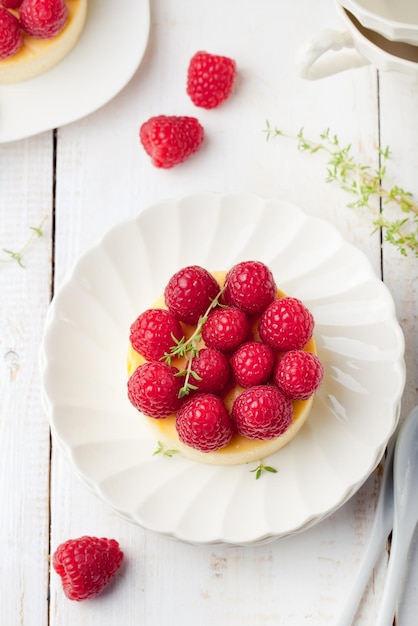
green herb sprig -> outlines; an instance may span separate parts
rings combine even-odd
[[[166,449],[161,441],[158,441],[156,450],[153,452],[153,456],[160,455],[164,457],[168,457],[170,458],[174,456],[175,454],[179,453],[179,450],[173,449]]]
[[[396,246],[401,254],[405,256],[410,252],[418,258],[418,203],[413,199],[413,194],[396,185],[389,184],[386,180],[387,163],[391,156],[389,148],[377,148],[379,163],[379,167],[375,170],[358,162],[351,153],[351,145],[342,146],[337,135],[331,133],[329,129],[321,133],[318,141],[308,140],[302,127],[293,138],[297,140],[297,146],[299,150],[313,154],[323,150],[328,156],[326,182],[339,184],[344,191],[354,196],[354,200],[346,205],[352,209],[367,209],[371,214],[373,227],[373,232],[381,228],[387,242]],[[293,137],[286,134],[279,129],[271,127],[268,121],[265,131],[267,140],[280,136],[285,137]],[[384,213],[384,208],[390,205],[396,207],[400,217],[391,220]],[[372,203],[372,199],[378,199],[379,209]]]
[[[260,461],[258,466],[250,471],[251,473],[255,473],[255,477],[257,481],[258,480],[264,472],[277,473],[278,470],[273,467],[268,465],[263,465],[265,464],[261,461]]]
[[[7,248],[2,248],[2,250],[7,256],[8,258],[0,259],[0,263],[5,263],[16,262],[20,267],[24,268],[23,258],[24,254],[30,246],[35,238],[43,236],[43,227],[46,221],[47,217],[45,217],[38,226],[34,227],[30,227],[31,233],[24,245],[17,251],[12,250]]]
[[[187,360],[187,368],[177,373],[176,376],[184,376],[184,383],[179,392],[180,399],[191,392],[190,391],[198,388],[192,383],[192,379],[196,380],[200,380],[198,374],[192,370],[192,359],[199,354],[199,345],[202,339],[202,328],[207,319],[209,314],[214,308],[220,304],[220,299],[226,288],[226,282],[216,296],[211,302],[207,310],[199,319],[195,329],[188,339],[182,337],[179,341],[174,338],[175,344],[171,349],[170,352],[165,354],[163,359],[170,366],[173,358],[178,358],[185,357]]]

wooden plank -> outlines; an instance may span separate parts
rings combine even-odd
[[[416,113],[418,105],[418,82],[409,76],[391,73],[387,73],[380,76],[381,106],[381,129],[382,145],[390,147],[392,157],[388,163],[387,174],[388,182],[396,185],[413,194],[416,203],[418,197],[418,180],[416,175],[418,160],[418,127],[416,119]],[[397,315],[403,330],[406,341],[405,350],[405,358],[407,378],[405,391],[402,403],[402,421],[418,402],[418,259],[412,254],[403,257],[393,245],[384,243],[384,279],[395,300]],[[418,560],[416,535],[405,571],[405,583],[400,600],[399,613],[399,623],[406,626],[411,626],[415,623],[418,609],[418,597],[416,592],[418,583],[417,564]],[[398,210],[385,208],[386,214],[393,220],[403,216]]]
[[[1,286],[0,309],[0,413],[0,453],[1,459],[0,488],[2,508],[0,519],[1,548],[3,563],[0,576],[2,593],[1,612],[2,623],[43,626],[48,623],[49,483],[49,462],[50,448],[48,424],[39,400],[39,351],[44,319],[50,299],[51,273],[52,175],[52,133],[46,133],[35,138],[0,147],[0,247],[19,252],[31,236],[31,228],[42,225],[43,237],[36,236],[22,257],[23,269],[16,261],[2,262],[9,256],[1,251],[0,278]]]

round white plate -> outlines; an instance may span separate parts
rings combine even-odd
[[[242,545],[286,536],[311,526],[335,510],[359,488],[379,462],[388,440],[397,425],[399,404],[404,385],[403,339],[389,291],[375,275],[365,255],[344,241],[330,223],[309,217],[292,204],[245,194],[220,194],[202,193],[171,201],[163,201],[141,212],[137,218],[117,224],[95,247],[83,255],[53,301],[48,314],[42,352],[43,397],[54,436],[85,483],[121,515],[145,528],[193,543],[226,543]],[[226,269],[244,259],[259,259],[271,266],[280,289],[304,301],[314,315],[317,348],[326,374],[309,418],[295,439],[265,462],[277,469],[277,473],[265,473],[256,481],[253,465],[222,467],[197,463],[176,455],[170,458],[154,454],[158,438],[128,401],[126,364],[129,328],[134,319],[160,295],[170,276],[184,265],[199,264],[210,270]]]
[[[95,111],[112,99],[129,82],[142,60],[147,45],[150,27],[150,15],[149,0],[98,0],[89,0],[85,27],[75,47],[60,63],[50,70],[30,80],[14,84],[0,85],[0,144],[32,136],[75,121]]]

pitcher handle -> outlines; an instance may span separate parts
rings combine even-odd
[[[355,43],[350,33],[344,30],[330,29],[323,29],[309,38],[298,50],[295,60],[295,69],[300,76],[305,79],[314,80],[326,77],[339,72],[368,65],[369,61],[362,56],[355,48]]]

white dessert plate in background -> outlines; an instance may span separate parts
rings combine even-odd
[[[149,0],[124,0],[123,5],[117,0],[89,0],[85,27],[78,42],[68,55],[57,65],[45,73],[26,81],[18,83],[0,85],[0,144],[25,138],[75,121],[97,110],[117,95],[130,80],[139,66],[146,49],[150,27],[150,13]]]
[[[111,229],[98,244],[82,256],[54,298],[47,317],[41,356],[43,398],[55,442],[61,447],[86,485],[123,517],[143,527],[194,544],[222,543],[245,545],[288,536],[309,527],[326,517],[353,495],[377,465],[398,422],[399,407],[405,379],[403,338],[389,291],[375,275],[365,255],[347,242],[325,221],[310,217],[291,204],[252,195],[203,193],[157,203]],[[266,460],[278,473],[265,473],[256,481],[255,465],[219,466],[197,463],[177,455],[170,457],[155,454],[158,437],[128,400],[126,362],[130,324],[161,294],[170,276],[184,265],[199,264],[210,270],[227,269],[240,260],[260,259],[270,266],[280,289],[304,301],[316,319],[315,336],[318,353],[325,367],[325,379],[314,400],[312,412],[298,435],[284,448]]]

